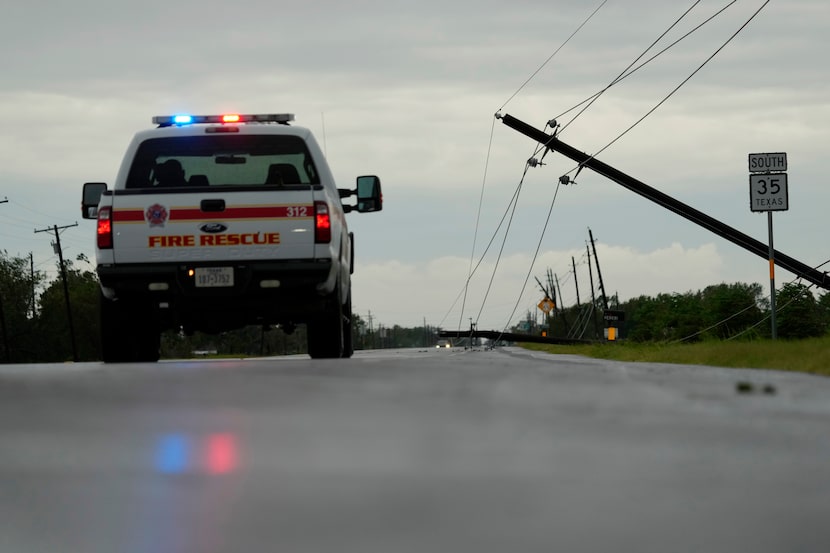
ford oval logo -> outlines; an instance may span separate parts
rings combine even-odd
[[[209,233],[220,233],[225,231],[229,228],[225,224],[219,223],[204,223],[199,228],[202,232]]]

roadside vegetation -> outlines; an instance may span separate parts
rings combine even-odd
[[[826,376],[830,376],[830,335],[819,338],[739,341],[722,341],[710,340],[693,343],[666,343],[626,342],[571,345],[521,344],[524,348],[556,354],[571,354],[604,359],[637,362],[671,363],[739,368],[769,369],[802,372]]]
[[[585,340],[593,343],[564,346],[525,344],[526,348],[557,353],[570,353],[591,357],[626,361],[672,363],[729,367],[788,370],[830,376],[830,292],[814,293],[809,286],[796,282],[783,284],[777,293],[777,340],[772,340],[769,304],[762,285],[740,283],[711,285],[702,291],[637,297],[620,303],[611,298],[611,309],[624,313],[624,319],[616,324],[621,340],[613,342],[605,341],[603,311],[598,305],[587,304],[555,312],[544,323],[550,336]]]
[[[66,280],[65,288],[58,266],[51,280],[44,271],[32,269],[29,258],[12,256],[0,249],[0,363],[47,363],[71,361],[74,353],[79,361],[100,360],[99,289],[97,276],[84,256],[64,261]],[[302,354],[307,352],[305,325],[300,325],[290,335],[279,328],[247,327],[214,335],[197,332],[190,336],[169,331],[162,334],[161,353],[163,358],[180,358],[263,356]],[[355,349],[400,348],[433,346],[438,339],[436,327],[403,328],[398,325],[387,326],[372,320],[371,313],[365,319],[355,312],[353,323]],[[72,312],[73,325],[69,325],[68,310]],[[71,302],[67,310],[66,291]]]
[[[770,340],[769,310],[762,285],[738,283],[712,285],[701,291],[636,297],[624,302],[609,297],[609,308],[624,313],[624,320],[618,323],[621,340],[609,344],[604,338],[603,305],[599,299],[570,308],[554,310],[540,325],[532,313],[511,332],[584,340],[587,344],[576,346],[526,346],[556,353],[569,353],[611,359],[803,371],[830,376],[830,292],[817,293],[800,283],[787,283],[777,293],[777,341]],[[12,256],[0,249],[0,363],[59,362],[73,360],[73,348],[79,361],[100,360],[99,291],[97,277],[85,257],[65,261],[66,287],[59,276],[50,280],[43,271],[32,269],[29,259]],[[245,328],[216,335],[166,332],[162,337],[162,358],[181,358],[211,356],[250,356],[298,354],[306,351],[305,329],[302,325],[289,335],[279,329]],[[381,323],[355,313],[353,341],[356,349],[433,347],[439,338],[439,328],[428,326],[409,328]],[[65,289],[70,297],[73,325],[69,325]]]

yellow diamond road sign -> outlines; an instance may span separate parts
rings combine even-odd
[[[546,314],[548,314],[555,308],[555,304],[551,299],[546,297],[536,306]]]

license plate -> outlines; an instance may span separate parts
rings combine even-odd
[[[234,273],[232,267],[202,267],[196,268],[194,274],[196,287],[232,287],[234,284]]]

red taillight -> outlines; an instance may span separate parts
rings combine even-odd
[[[318,201],[315,204],[315,243],[329,243],[331,240],[331,222],[328,205],[326,202]]]
[[[97,227],[97,245],[99,249],[110,249],[113,247],[112,234],[111,207],[103,207],[98,210]]]

